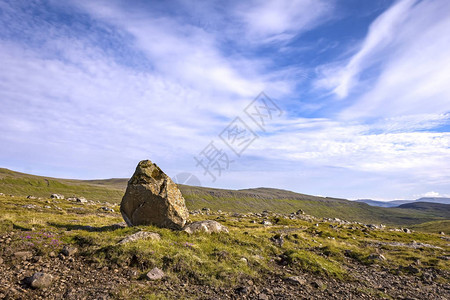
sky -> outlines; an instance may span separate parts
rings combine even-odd
[[[450,196],[450,1],[444,0],[352,0],[180,1],[0,0],[0,167],[43,176],[84,179],[111,178],[130,178],[139,160],[150,159],[177,181],[211,187],[235,189],[258,187],[280,188],[308,194],[353,199],[414,199],[424,196]]]

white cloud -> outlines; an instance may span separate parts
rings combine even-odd
[[[269,1],[255,1],[245,2],[238,6],[236,10],[236,14],[243,22],[247,31],[248,39],[262,43],[287,40],[329,20],[334,6],[332,1],[312,0],[271,0]]]
[[[442,197],[442,195],[440,193],[432,191],[425,193],[419,196],[424,197]]]
[[[437,0],[419,2],[412,0],[403,0],[394,5],[379,17],[371,24],[370,29],[358,52],[352,56],[348,63],[342,66],[337,63],[322,67],[323,77],[316,82],[318,86],[330,89],[340,98],[350,97],[355,103],[340,115],[346,118],[365,117],[396,116],[423,113],[444,113],[449,111],[450,87],[447,83],[450,81],[450,56],[446,50],[450,48],[450,38],[448,34],[450,27],[450,2]]]

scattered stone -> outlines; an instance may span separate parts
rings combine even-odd
[[[188,232],[186,233],[191,234],[197,232],[204,232],[209,234],[223,232],[228,233],[229,231],[227,227],[214,220],[204,220],[206,221],[201,221],[195,222],[184,227],[183,231]]]
[[[305,214],[303,210],[299,209],[295,214],[297,215],[301,215]]]
[[[162,279],[165,275],[163,271],[156,267],[154,268],[146,274],[146,278],[149,280],[158,280]]]
[[[258,299],[261,300],[269,300],[269,298],[266,294],[262,293],[261,292],[258,296]]]
[[[407,228],[403,228],[403,230],[402,228],[403,232],[407,233],[411,233],[412,231],[411,230]]]
[[[152,224],[161,227],[176,229],[181,229],[185,224],[189,216],[183,196],[175,183],[155,164],[148,160],[144,160],[139,163],[134,174],[128,183],[127,189],[121,203],[120,210],[125,221],[129,226],[142,225],[148,225]]]
[[[14,257],[16,257],[16,258],[24,260],[29,259],[33,256],[33,253],[30,251],[19,251],[14,253]]]
[[[35,209],[38,207],[36,205],[32,204],[25,204],[27,205],[22,205],[23,208],[31,209]]]
[[[101,207],[98,209],[108,212],[112,212],[113,214],[114,210],[114,209],[107,207],[103,206],[105,207]]]
[[[267,220],[264,220],[260,223],[266,226],[270,226],[273,224],[271,222]]]
[[[52,275],[45,273],[41,272],[37,272],[30,278],[29,279],[29,283],[32,288],[38,289],[45,288],[49,287],[52,283],[54,278]]]
[[[445,232],[442,231],[438,234],[442,235],[445,235]]]
[[[235,290],[235,293],[239,295],[244,295],[248,293],[249,291],[249,289],[247,287],[241,286],[239,288],[238,286]]]
[[[121,240],[118,244],[124,244],[144,239],[149,239],[153,240],[158,241],[161,239],[160,235],[157,233],[151,232],[139,231]]]
[[[248,260],[244,257],[242,257],[239,261],[245,264],[248,264]]]
[[[77,254],[78,249],[75,247],[70,246],[66,245],[66,247],[65,245],[61,251],[62,254],[66,256],[71,256],[75,254],[76,252]]]
[[[277,234],[275,235],[269,239],[277,245],[277,246],[282,247],[284,242],[283,236],[281,234]]]
[[[299,276],[291,276],[286,279],[289,283],[296,284],[304,285],[306,284],[306,280],[303,277]]]
[[[0,265],[3,264],[3,260],[0,256]]]
[[[86,198],[82,197],[77,197],[76,200],[76,202],[83,203],[87,203],[88,202]]]
[[[61,200],[64,199],[64,196],[60,194],[53,194],[49,197],[52,199],[57,199]]]
[[[37,197],[30,195],[29,195],[25,198],[30,199],[34,200],[38,198]]]
[[[381,254],[375,253],[371,254],[368,257],[368,259],[377,260],[383,261],[387,259]]]

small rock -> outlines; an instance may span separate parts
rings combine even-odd
[[[37,199],[37,197],[30,195],[29,196],[28,194],[27,199],[33,199],[31,200]]]
[[[270,226],[273,224],[271,222],[267,220],[264,220],[260,223],[266,226]]]
[[[247,287],[241,286],[235,289],[235,293],[241,295],[247,294],[249,291]]]
[[[163,271],[156,267],[151,270],[151,271],[146,274],[146,278],[149,280],[158,280],[162,279],[165,275]]]
[[[77,197],[76,200],[76,202],[82,203],[86,203],[89,202],[85,199],[87,198],[82,197]]]
[[[442,235],[445,235],[445,232],[442,231],[438,234]]]
[[[3,264],[3,260],[0,256],[0,264]]]
[[[19,252],[15,252],[14,255],[17,259],[18,258],[24,260],[31,258],[33,255],[34,254],[30,251],[21,251]]]
[[[381,254],[373,253],[374,254],[370,254],[368,258],[370,259],[383,261],[387,259]]]
[[[223,232],[228,233],[229,231],[227,227],[223,225],[216,221],[210,220],[204,220],[206,221],[201,221],[195,222],[184,227],[183,231],[188,232],[186,233],[191,234],[197,232],[204,232],[209,234]]]
[[[262,293],[261,292],[258,296],[258,299],[261,300],[269,300],[269,298],[266,294]]]
[[[283,236],[281,234],[277,234],[275,235],[269,239],[277,245],[277,246],[282,247],[282,246],[284,242]]]
[[[67,245],[66,246],[65,245],[61,251],[62,254],[66,256],[71,256],[75,254],[78,250],[76,247],[72,247]]]
[[[242,257],[239,261],[245,264],[249,263],[248,262],[248,260],[244,257]]]
[[[64,196],[59,194],[53,194],[49,197],[52,199],[64,199]]]
[[[161,239],[160,235],[157,233],[151,232],[139,231],[121,240],[118,244],[123,244],[140,240],[145,239],[149,239],[153,240],[158,241]]]
[[[290,276],[292,277],[288,277],[286,280],[290,283],[294,284],[298,284],[302,285],[306,284],[306,280],[302,277],[298,276]]]
[[[403,228],[403,230],[402,228],[403,232],[407,233],[411,233],[412,231],[411,230],[407,228]]]
[[[38,272],[37,272],[30,278],[29,279],[29,283],[32,288],[40,289],[49,287],[52,283],[54,278],[53,277],[52,275],[46,273]]]
[[[114,212],[114,209],[107,207],[103,206],[105,207],[101,207],[98,209],[108,212]]]

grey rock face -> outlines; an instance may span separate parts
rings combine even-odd
[[[148,160],[144,160],[139,163],[134,174],[128,183],[127,189],[121,203],[120,210],[125,221],[129,226],[144,225],[154,225],[161,227],[175,229],[180,229],[184,226],[189,215],[185,203],[184,199],[176,184],[155,164]]]

